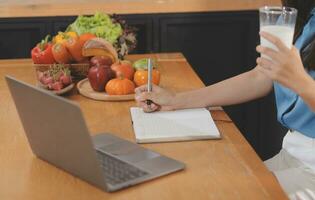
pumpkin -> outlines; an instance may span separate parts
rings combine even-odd
[[[130,80],[126,78],[122,78],[124,77],[120,75],[120,77],[118,78],[113,79],[108,82],[105,87],[105,91],[110,95],[122,95],[133,94],[135,89],[135,87],[134,83]]]
[[[115,71],[116,75],[116,77],[119,77],[118,74],[122,74],[123,76],[124,77],[130,79],[128,80],[133,80],[133,77],[135,72],[133,68],[131,63],[129,61],[123,60],[125,61],[120,61],[113,64],[111,67],[112,70]]]
[[[138,88],[139,86],[147,84],[148,78],[148,71],[146,70],[137,70],[134,75],[134,83],[135,83]],[[158,85],[159,85],[160,81],[160,72],[158,70],[154,69],[153,68],[152,75],[152,80],[153,84]]]

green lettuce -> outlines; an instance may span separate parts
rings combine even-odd
[[[117,41],[118,37],[122,35],[123,31],[121,25],[118,23],[113,23],[111,17],[108,15],[100,12],[96,12],[94,16],[78,16],[78,17],[73,23],[69,25],[66,31],[73,31],[77,33],[79,35],[86,33],[90,33],[94,34],[98,37],[103,38],[109,42],[113,44]]]

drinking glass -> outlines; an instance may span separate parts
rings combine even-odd
[[[293,39],[295,26],[297,15],[297,10],[293,8],[289,7],[264,6],[259,9],[260,23],[260,31],[261,31],[267,32],[277,37],[289,48],[293,47],[292,46]],[[271,48],[275,50],[278,50],[276,46],[262,37],[260,37],[261,46],[267,47]],[[265,58],[267,56],[261,55]]]

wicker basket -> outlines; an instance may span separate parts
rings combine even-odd
[[[87,77],[88,72],[89,68],[89,64],[87,63],[78,63],[74,64],[64,64],[64,66],[69,68],[71,72],[71,75],[75,81],[78,81],[83,79]],[[50,64],[33,64],[33,65],[35,68],[37,74],[40,74],[37,72],[44,72],[48,70],[49,70],[52,65]]]

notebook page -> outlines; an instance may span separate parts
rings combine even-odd
[[[173,141],[177,139],[187,139],[185,140],[194,139],[219,138],[220,134],[214,123],[214,122],[208,110],[204,109],[190,109],[174,111],[170,111],[150,113],[144,113],[141,108],[131,108],[131,113],[136,137],[138,141]]]

